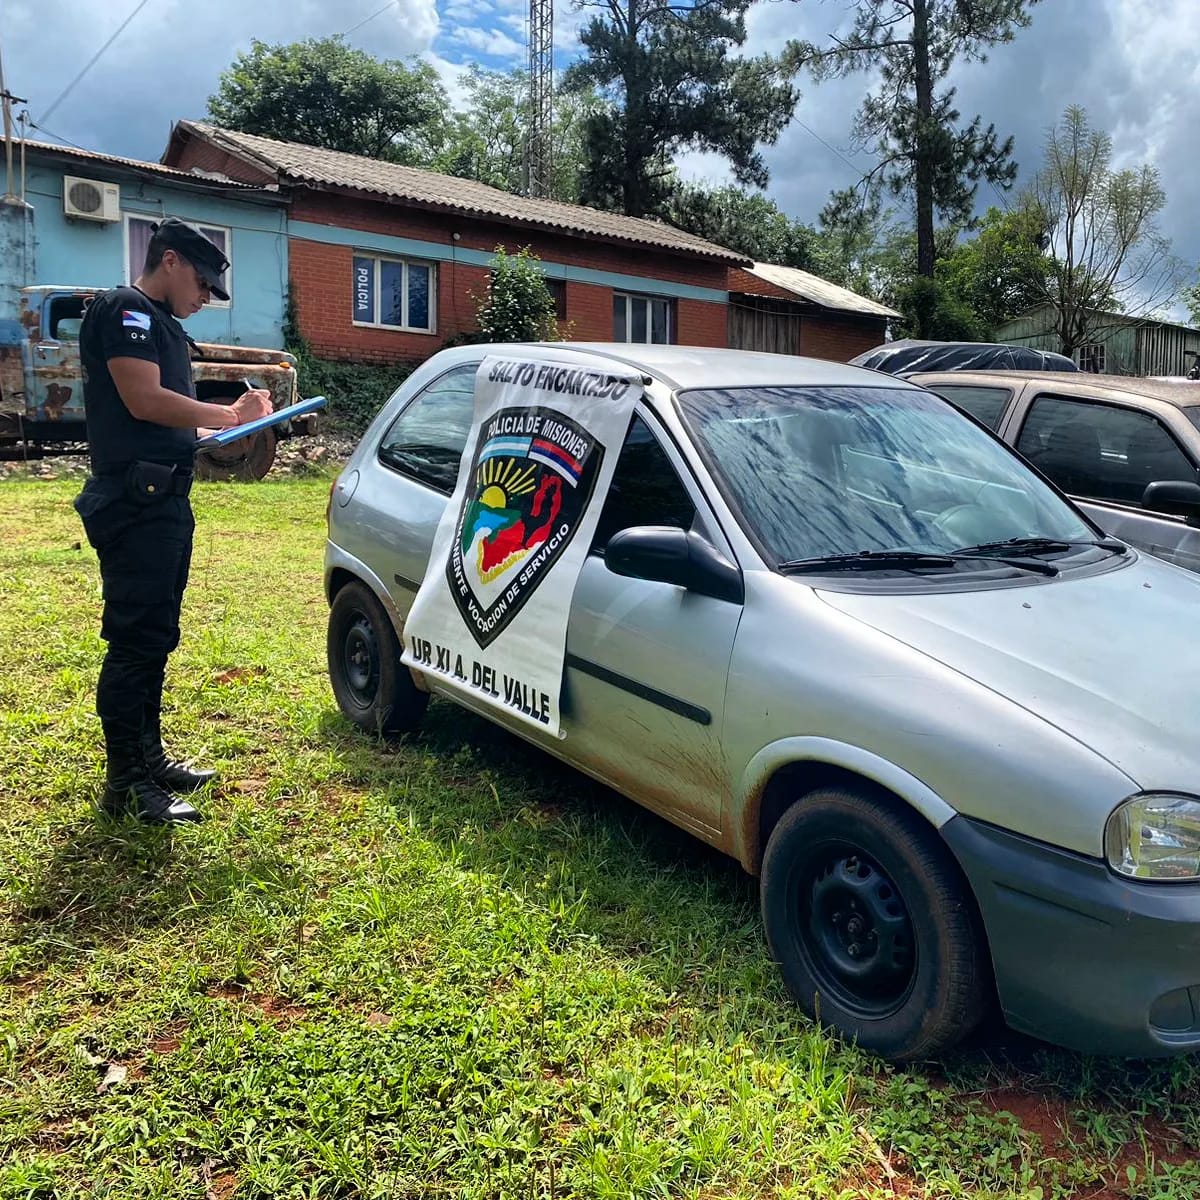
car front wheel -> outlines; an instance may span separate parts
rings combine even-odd
[[[391,622],[377,598],[366,585],[356,580],[345,585],[336,594],[330,612],[327,636],[328,667],[335,697],[343,714],[365,730],[383,735],[409,731],[416,726],[428,705],[428,695],[417,688],[409,671],[400,662],[401,647]]]
[[[949,1049],[970,1032],[986,1012],[986,968],[972,902],[949,854],[917,814],[863,790],[823,789],[801,799],[786,812],[770,835],[761,872],[761,906],[769,946],[796,1001],[811,1015],[871,1051],[896,1062],[927,1058]]]

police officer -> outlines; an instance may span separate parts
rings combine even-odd
[[[99,559],[103,588],[102,636],[108,644],[95,695],[107,756],[107,782],[99,807],[108,815],[166,824],[202,819],[197,809],[173,793],[196,791],[215,775],[168,759],[161,742],[160,707],[167,656],[178,645],[180,609],[190,564],[194,523],[189,501],[197,427],[224,428],[263,416],[272,411],[268,392],[249,390],[229,406],[198,402],[192,377],[189,338],[178,321],[200,310],[211,297],[228,300],[220,278],[229,265],[220,250],[193,227],[170,217],[154,227],[143,272],[132,287],[116,287],[96,297],[87,309],[79,337],[92,474],[74,503]]]

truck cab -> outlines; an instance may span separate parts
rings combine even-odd
[[[35,459],[54,453],[69,453],[87,440],[78,336],[87,306],[102,288],[41,285],[21,289],[17,317],[0,317],[0,451]],[[198,342],[199,355],[192,360],[198,399],[213,403],[230,404],[251,385],[269,390],[275,409],[293,404],[297,399],[296,358],[286,351]],[[276,438],[315,432],[315,417],[309,416],[268,429],[198,457],[197,472],[203,479],[263,478],[274,461]]]

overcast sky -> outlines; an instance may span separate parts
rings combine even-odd
[[[382,0],[144,0],[91,0],[9,0],[0,6],[0,48],[9,89],[28,100],[32,116],[56,134],[89,149],[154,160],[162,154],[173,119],[201,117],[221,71],[256,37],[271,43],[348,32],[350,42],[384,58],[420,55],[436,65],[454,94],[459,71],[473,62],[500,69],[524,64],[526,0],[398,0],[381,13]],[[1161,224],[1191,271],[1200,258],[1200,176],[1193,147],[1200,139],[1200,4],[1197,0],[1044,0],[1033,9],[1034,23],[983,65],[968,65],[956,77],[963,116],[978,114],[1013,136],[1023,175],[1037,167],[1046,130],[1070,103],[1080,103],[1113,138],[1118,166],[1152,162],[1160,171],[1169,202]],[[806,81],[795,121],[768,152],[771,197],[790,215],[813,221],[830,190],[851,183],[871,159],[849,145],[850,121],[867,81],[857,77],[818,85]],[[788,37],[824,38],[850,23],[851,0],[760,0],[751,11],[749,53],[775,49]],[[556,40],[560,68],[576,53],[575,35],[581,18],[567,0],[558,0]],[[135,9],[137,15],[68,97],[46,114],[74,77]],[[690,155],[681,165],[686,175],[718,182],[725,177],[720,164]],[[985,184],[980,204],[1003,201]]]

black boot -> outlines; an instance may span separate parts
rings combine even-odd
[[[159,737],[153,734],[143,735],[142,744],[144,761],[151,780],[162,788],[176,792],[195,792],[217,777],[217,772],[209,770],[197,771],[191,769],[184,764],[167,758]]]
[[[126,761],[119,755],[115,760],[110,755],[105,790],[99,803],[100,810],[110,817],[117,819],[133,816],[146,823],[167,824],[198,822],[203,819],[201,814],[190,804],[173,796],[152,779],[146,766],[139,758]]]

